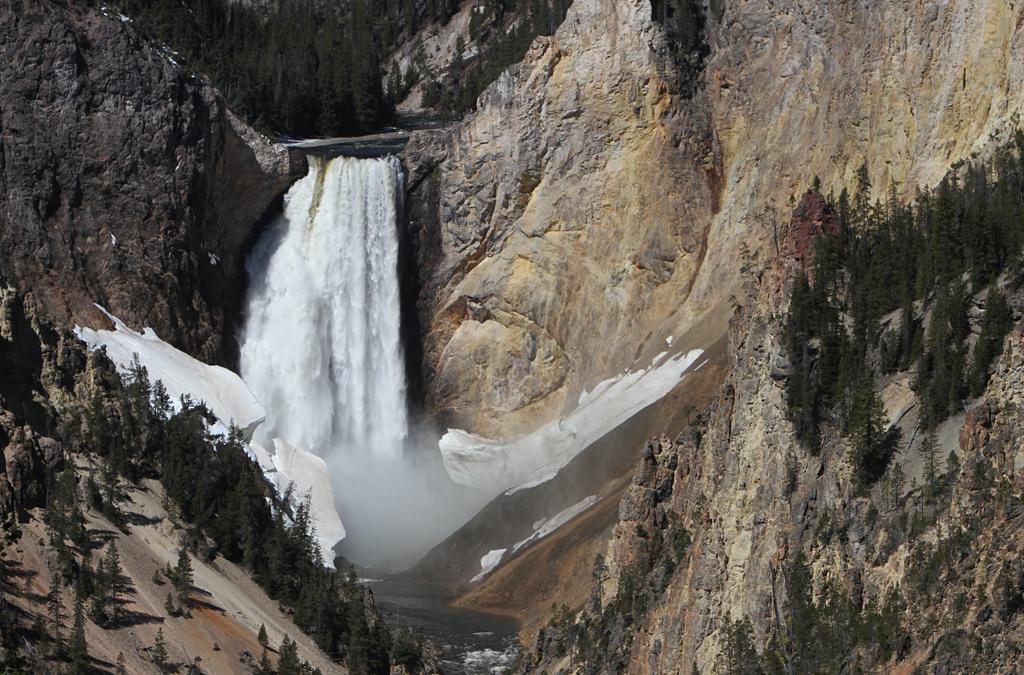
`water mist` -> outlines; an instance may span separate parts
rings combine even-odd
[[[483,495],[451,483],[440,462],[435,442],[411,442],[400,328],[401,320],[398,271],[398,233],[402,186],[401,168],[397,160],[340,158],[327,161],[311,156],[309,175],[296,183],[286,196],[284,213],[259,242],[249,261],[250,289],[241,344],[241,376],[267,410],[267,419],[256,432],[256,440],[269,446],[276,437],[322,456],[330,469],[338,510],[349,533],[342,552],[359,563],[394,567],[408,564],[465,521],[482,502]]]

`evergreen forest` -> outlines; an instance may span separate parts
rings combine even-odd
[[[421,79],[425,86],[424,105],[444,113],[460,114],[472,108],[483,89],[504,69],[520,60],[535,36],[552,34],[564,17],[570,0],[498,0],[478,3],[471,16],[470,41],[487,49],[464,50],[448,72],[431,72],[420,44],[412,63],[404,71],[384,62],[400,46],[414,39],[424,26],[446,23],[463,4],[461,0],[350,0],[338,4],[306,0],[250,4],[216,0],[119,0],[117,7],[154,39],[167,45],[187,68],[206,76],[224,94],[232,108],[260,130],[278,136],[301,137],[366,134],[380,130],[396,122],[394,107]]]
[[[73,455],[90,463],[85,469],[70,460],[61,471],[48,477],[46,520],[56,573],[63,586],[74,589],[73,633],[62,637],[59,585],[54,584],[51,626],[40,626],[38,631],[53,647],[52,657],[71,662],[73,672],[86,672],[88,645],[75,637],[85,612],[99,627],[116,628],[123,625],[127,577],[122,574],[115,543],[111,542],[97,560],[91,551],[97,547],[85,525],[83,505],[100,512],[114,524],[125,529],[131,516],[123,510],[128,488],[150,478],[162,484],[169,518],[185,530],[176,565],[158,573],[153,582],[169,586],[165,608],[169,616],[188,617],[195,604],[192,558],[211,562],[219,555],[245,568],[266,592],[288,609],[295,623],[331,657],[359,673],[387,673],[394,662],[417,670],[424,649],[420,638],[400,631],[393,633],[376,615],[353,571],[325,568],[311,520],[308,497],[287,493],[279,498],[256,462],[247,455],[241,434],[233,428],[227,436],[210,436],[209,425],[215,420],[204,406],[185,397],[173,404],[161,382],[150,383],[146,370],[138,364],[120,378],[112,372],[78,407],[78,414],[63,416],[59,434]],[[277,671],[262,663],[255,672],[300,673],[313,672],[298,659],[295,643],[286,640],[280,647]]]
[[[885,200],[870,202],[871,181],[865,166],[859,170],[857,189],[828,199],[837,228],[817,235],[812,266],[795,282],[783,336],[793,372],[787,381],[788,412],[801,443],[814,454],[820,447],[826,423],[834,423],[851,442],[857,479],[865,486],[882,477],[898,439],[886,426],[877,384],[883,375],[909,370],[920,405],[921,432],[928,433],[950,416],[963,409],[966,399],[982,394],[1013,318],[1004,290],[1018,286],[1024,236],[1024,132],[1017,131],[1013,141],[999,150],[991,160],[958,164],[932,189],[919,189],[912,204],[901,203],[893,186]],[[980,311],[978,335],[972,335],[970,316]]]
[[[167,46],[169,56],[194,73],[206,76],[225,96],[232,108],[257,129],[278,137],[301,137],[355,135],[377,132],[398,122],[395,107],[418,83],[423,86],[422,106],[445,115],[458,116],[474,108],[480,93],[506,69],[521,60],[536,37],[552,35],[564,19],[572,0],[477,0],[471,10],[467,38],[459,37],[454,61],[442,71],[430,66],[420,36],[425,27],[446,24],[463,5],[465,0],[348,0],[338,3],[303,0],[284,2],[242,3],[225,0],[118,0],[116,6],[151,38]],[[682,75],[684,93],[688,93],[708,51],[703,35],[705,17],[702,4],[693,0],[652,0],[652,17],[665,27],[675,64]],[[412,44],[413,58],[404,69],[388,58],[405,44]],[[96,0],[79,0],[92,5]]]

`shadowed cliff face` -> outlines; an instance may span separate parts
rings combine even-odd
[[[237,121],[211,88],[180,73],[171,54],[146,42],[120,16],[67,8],[45,1],[3,3],[0,17],[0,272],[35,295],[41,309],[61,325],[103,322],[91,303],[97,302],[136,327],[151,326],[166,339],[207,361],[230,361],[230,311],[239,304],[244,282],[244,255],[262,216],[305,166]]]
[[[46,472],[59,469],[64,459],[63,447],[55,438],[58,425],[54,411],[69,397],[74,386],[74,372],[85,369],[87,355],[83,347],[67,333],[59,333],[39,317],[31,297],[23,297],[0,276],[0,522],[6,523],[21,510],[44,504]]]

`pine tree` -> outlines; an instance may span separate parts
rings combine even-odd
[[[158,628],[154,644],[151,652],[153,660],[160,672],[167,672],[169,664],[169,656],[162,628]]]
[[[722,632],[725,638],[723,648],[719,655],[717,672],[729,675],[760,675],[761,671],[757,652],[753,640],[753,630],[750,620],[746,618],[734,621],[728,616],[723,623]]]
[[[902,497],[905,478],[905,474],[901,464],[897,463],[892,464],[886,473],[883,484],[883,497],[885,500],[885,505],[888,510],[895,509],[899,504],[899,502]]]
[[[108,462],[101,474],[101,485],[103,497],[101,511],[106,518],[123,530],[123,525],[124,517],[118,505],[120,490],[119,480],[111,462]],[[123,465],[127,465],[127,459],[122,460]]]
[[[183,548],[179,552],[178,560],[173,572],[172,580],[178,595],[178,601],[183,610],[187,612],[193,581],[193,570],[187,549]]]
[[[810,568],[802,550],[798,550],[786,577],[787,590],[784,608],[791,639],[789,646],[790,651],[785,658],[791,664],[800,664],[804,662],[808,653],[815,651],[814,634],[817,623],[814,610],[812,580]],[[799,672],[803,669],[798,667],[795,672]]]
[[[62,639],[62,622],[61,618],[62,604],[59,582],[55,577],[51,583],[47,596],[47,601],[48,613],[52,635],[54,642],[54,651],[59,654],[63,650]]]
[[[861,378],[854,392],[848,424],[849,434],[853,443],[853,457],[857,478],[861,485],[870,484],[883,474],[888,463],[884,409],[875,389],[873,378],[869,370]]]
[[[933,499],[937,492],[937,444],[933,430],[930,430],[922,440],[919,450],[924,462],[924,477],[926,484],[926,494],[929,499]]]
[[[947,458],[946,465],[946,478],[951,482],[955,481],[960,472],[960,463],[959,458],[954,450],[951,450]]]
[[[66,568],[70,554],[65,545],[65,538],[69,539],[80,548],[84,548],[88,543],[88,537],[85,527],[85,519],[78,502],[78,478],[76,468],[71,464],[58,475],[54,485],[48,492],[49,503],[47,507],[46,518],[50,534],[51,545],[57,550],[62,568]]]
[[[152,413],[157,420],[164,421],[170,417],[173,409],[172,402],[165,386],[161,380],[157,380],[153,385],[152,396]]]
[[[108,603],[110,594],[109,581],[109,576],[106,569],[105,559],[101,558],[97,564],[95,572],[95,579],[92,597],[91,619],[99,625],[103,625],[106,620]]]
[[[105,560],[105,566],[108,577],[108,588],[109,596],[108,600],[110,616],[110,620],[115,626],[119,622],[121,606],[120,603],[121,580],[123,576],[123,570],[121,566],[119,554],[115,542],[111,541],[106,553]]]
[[[168,592],[165,599],[165,610],[168,616],[177,617],[180,613],[178,609],[174,603],[172,594]]]
[[[261,646],[266,647],[268,646],[268,638],[266,630],[265,625],[261,623],[258,633],[257,638],[258,641]]]
[[[969,375],[970,393],[974,396],[980,396],[987,386],[992,363],[1002,351],[1003,340],[1011,328],[1013,320],[1012,312],[1005,297],[994,283],[990,288],[986,298],[984,315],[982,321],[981,331],[973,350]]]
[[[301,675],[301,669],[302,665],[298,655],[297,644],[285,635],[281,643],[277,671],[279,675]]]
[[[83,594],[79,588],[76,592],[72,631],[69,641],[69,652],[72,672],[77,675],[86,673],[88,669],[88,653],[85,633],[84,603]]]
[[[266,646],[264,646],[262,652],[260,660],[254,672],[254,675],[275,675],[275,671],[269,658]]]

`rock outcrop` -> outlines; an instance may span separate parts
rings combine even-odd
[[[529,431],[574,403],[583,389],[624,370],[647,366],[677,327],[675,316],[704,258],[704,235],[710,223],[719,190],[717,146],[704,100],[682,100],[665,37],[651,18],[647,1],[579,0],[555,36],[536,40],[522,63],[506,72],[480,97],[479,109],[449,135],[426,134],[415,137],[406,154],[411,190],[411,225],[423,284],[419,308],[423,325],[428,401],[443,423],[493,437]]]
[[[64,460],[64,448],[54,437],[59,429],[54,409],[70,397],[75,382],[74,373],[84,367],[87,358],[84,349],[72,336],[55,331],[39,314],[31,296],[25,297],[0,279],[0,524],[26,509],[44,504],[47,473],[60,468]]]
[[[213,89],[176,66],[174,54],[145,40],[127,19],[107,10],[100,12],[45,1],[4,3],[0,15],[0,271],[23,292],[32,291],[41,309],[64,328],[73,324],[108,325],[92,303],[98,303],[138,329],[151,326],[177,346],[208,362],[230,362],[233,349],[230,326],[245,284],[244,259],[262,218],[304,167],[304,160],[256,134],[233,116]]]
[[[1022,8],[994,0],[889,5],[803,0],[710,3],[705,30],[710,51],[695,91],[681,85],[648,0],[577,0],[554,37],[537,39],[524,61],[501,77],[481,97],[478,108],[451,135],[420,134],[408,149],[411,225],[419,259],[425,372],[429,402],[443,423],[490,436],[508,436],[532,430],[572,404],[580,390],[656,354],[672,334],[680,347],[704,346],[725,333],[728,297],[740,291],[739,262],[744,248],[766,260],[793,204],[818,175],[826,192],[854,186],[859,167],[865,163],[877,197],[895,183],[902,197],[938,180],[953,162],[986,150],[1006,136],[1023,104],[1024,47],[1019,29]]]
[[[487,89],[473,112],[452,132],[417,133],[403,156],[408,170],[410,232],[419,270],[418,319],[423,335],[423,366],[428,403],[442,424],[496,438],[527,433],[571,409],[580,390],[651,358],[674,335],[673,348],[703,347],[724,335],[735,305],[749,307],[730,341],[731,398],[716,402],[707,439],[678,441],[676,494],[663,508],[682,508],[688,498],[701,504],[704,486],[722,483],[719,513],[682,520],[707,550],[688,590],[643,627],[653,636],[635,656],[634,667],[686,670],[687,664],[713,665],[718,646],[717,602],[740,616],[763,617],[765,594],[781,573],[778,541],[791,517],[813,531],[821,514],[811,507],[838,498],[843,467],[799,466],[800,474],[824,471],[806,506],[791,506],[781,486],[788,485],[787,456],[777,451],[789,441],[782,387],[789,370],[774,322],[783,308],[783,274],[775,275],[771,294],[759,299],[761,282],[747,273],[781,252],[788,215],[818,175],[825,193],[855,188],[859,167],[867,167],[873,197],[883,197],[893,184],[899,198],[911,198],[919,185],[934,185],[953,163],[993,148],[1011,133],[1024,102],[1022,7],[991,0],[889,4],[807,0],[708,3],[705,34],[710,50],[695,91],[681,85],[648,0],[577,0],[554,37],[536,40],[526,59]],[[787,255],[807,258],[811,236],[832,222],[821,201],[805,202],[806,228]],[[907,377],[890,386],[912,399]]]

